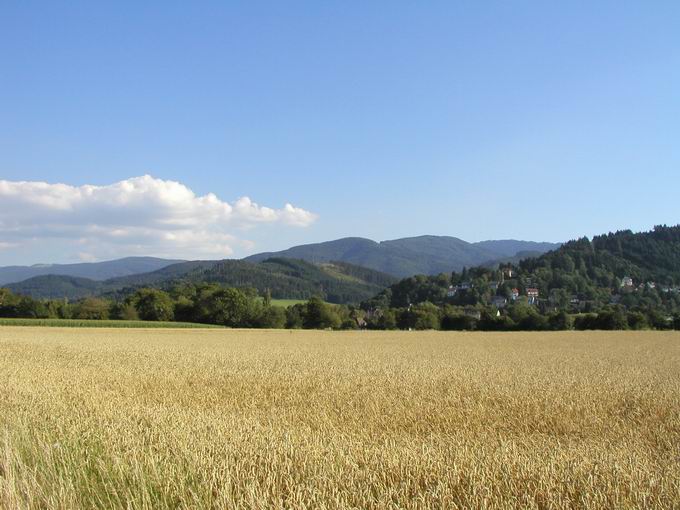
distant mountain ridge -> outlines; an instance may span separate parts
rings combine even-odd
[[[97,281],[101,281],[113,278],[151,272],[182,261],[178,260],[164,259],[152,257],[128,257],[109,261],[89,263],[61,264],[38,264],[31,266],[12,266],[0,267],[0,285],[18,282],[39,276],[53,275],[68,276],[78,278],[85,278]]]
[[[560,244],[556,243],[509,240],[492,240],[475,243],[470,243],[454,237],[426,235],[422,236],[377,242],[372,240],[358,237],[351,237],[325,242],[297,246],[278,252],[268,252],[252,255],[243,260],[257,262],[274,257],[294,258],[316,263],[332,261],[342,261],[380,271],[400,278],[420,274],[436,274],[444,272],[459,271],[463,268],[495,263],[508,259],[512,259],[523,253],[527,255],[538,255],[559,248]]]
[[[373,296],[396,281],[393,276],[343,262],[330,262],[319,264],[293,259],[273,258],[258,263],[241,260],[193,261],[173,264],[152,272],[114,278],[101,281],[63,275],[41,275],[20,282],[6,285],[12,292],[37,298],[65,298],[72,300],[93,296],[120,298],[130,294],[143,287],[151,287],[167,290],[186,284],[216,283],[231,287],[249,287],[257,289],[261,293],[269,289],[273,298],[306,299],[317,295],[332,303],[358,303]]]

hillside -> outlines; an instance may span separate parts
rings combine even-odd
[[[680,227],[657,226],[652,231],[637,233],[628,230],[597,236],[591,240],[583,238],[566,243],[558,249],[534,258],[527,258],[516,264],[504,264],[500,270],[483,267],[472,268],[462,273],[412,277],[404,279],[383,292],[368,304],[395,307],[427,302],[439,305],[482,306],[507,299],[510,305],[514,301],[532,304],[544,311],[596,312],[608,307],[619,306],[629,310],[657,311],[665,316],[680,312]],[[519,296],[512,296],[513,288]]]
[[[72,300],[91,296],[97,294],[102,287],[102,283],[91,279],[64,275],[41,275],[16,283],[5,285],[5,287],[10,289],[13,293],[44,299],[60,299],[65,297]]]
[[[17,282],[44,275],[61,275],[100,281],[112,278],[132,275],[154,271],[178,262],[180,260],[170,260],[151,257],[128,257],[115,260],[92,263],[62,264],[45,264],[30,266],[12,266],[0,267],[0,285]]]
[[[516,256],[520,252],[542,253],[557,248],[560,244],[507,240],[470,243],[457,238],[445,236],[421,236],[378,242],[362,238],[345,238],[327,242],[297,246],[284,251],[257,254],[246,258],[247,261],[257,262],[274,257],[296,258],[313,262],[342,261],[369,268],[399,277],[404,277],[416,274],[437,274],[443,272],[460,271],[464,267],[481,265]]]
[[[90,296],[122,297],[142,287],[154,287],[166,290],[183,283],[217,283],[231,287],[252,287],[263,293],[268,288],[273,298],[304,299],[317,295],[330,302],[337,303],[356,303],[369,298],[396,281],[393,277],[368,269],[341,262],[314,264],[300,260],[277,258],[257,263],[239,260],[205,261],[193,261],[174,264],[153,272],[138,275],[115,278],[101,282],[62,276],[38,277],[7,286],[12,292],[39,298],[62,298],[74,299]]]

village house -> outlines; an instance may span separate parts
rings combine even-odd
[[[507,304],[507,300],[505,297],[499,296],[494,296],[491,301],[492,305],[499,309],[505,308]]]
[[[526,292],[528,299],[529,304],[535,304],[537,301],[539,297],[539,290],[536,288],[531,287],[526,289]]]
[[[509,268],[505,268],[504,270],[503,268],[503,277],[506,278],[513,278],[517,275],[516,274],[513,269]]]
[[[629,277],[623,277],[620,285],[622,287],[632,288],[633,286],[633,279]]]
[[[513,288],[511,291],[511,299],[514,301],[518,299],[520,294],[519,295],[519,291],[517,288]]]
[[[447,291],[447,297],[451,298],[452,297],[456,296],[458,290],[456,286],[450,285]]]

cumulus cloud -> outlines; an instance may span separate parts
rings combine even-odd
[[[287,203],[282,208],[276,209],[259,205],[247,197],[242,197],[231,203],[222,200],[212,193],[200,197],[186,186],[178,182],[158,179],[146,175],[127,179],[107,186],[54,184],[43,182],[9,181],[0,180],[0,250],[32,242],[53,242],[72,243],[77,256],[88,260],[125,254],[143,254],[189,258],[231,256],[236,249],[252,249],[252,242],[240,238],[239,233],[266,223],[296,227],[307,227],[316,220],[315,214]]]

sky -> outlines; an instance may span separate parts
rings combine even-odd
[[[455,236],[470,241],[511,238],[555,242],[622,229],[647,230],[657,224],[680,224],[680,3],[676,1],[334,2],[126,2],[11,1],[0,3],[0,265],[88,261],[142,254],[180,258],[225,258],[350,236],[382,240],[427,234]]]

